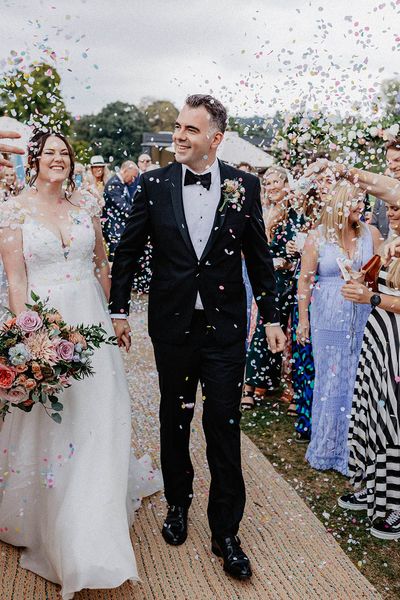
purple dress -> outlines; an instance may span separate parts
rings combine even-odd
[[[356,304],[345,300],[340,292],[344,284],[336,259],[345,256],[338,244],[326,241],[321,225],[318,229],[319,241],[318,279],[311,297],[310,319],[315,368],[315,380],[312,413],[312,429],[311,440],[307,450],[306,457],[311,466],[319,470],[335,469],[346,476],[348,472],[348,456],[347,439],[354,386],[364,330],[371,309],[370,305]],[[367,226],[363,226],[362,233],[358,239],[352,269],[358,270],[373,256],[373,243],[371,234]]]

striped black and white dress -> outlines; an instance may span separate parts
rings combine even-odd
[[[378,308],[373,309],[366,324],[355,384],[349,432],[349,474],[355,487],[367,488],[368,515],[370,519],[385,517],[389,511],[400,510],[400,427],[399,423],[400,409],[400,315]],[[386,284],[387,273],[381,269],[378,280],[378,289],[380,293],[400,297],[400,293]]]

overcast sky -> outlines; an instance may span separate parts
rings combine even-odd
[[[350,110],[355,100],[360,101],[364,111],[369,108],[382,80],[399,74],[400,68],[400,0],[388,2],[371,0],[142,0],[1,0],[0,39],[1,72],[8,68],[10,52],[27,64],[33,59],[44,59],[56,66],[62,77],[64,98],[70,111],[75,115],[97,112],[108,103],[117,100],[136,103],[144,96],[171,100],[179,106],[189,92],[213,93],[227,104],[232,115],[272,114],[276,108],[292,111],[300,101],[330,110]],[[54,50],[56,62],[47,55]]]

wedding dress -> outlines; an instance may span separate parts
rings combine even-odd
[[[162,485],[160,473],[152,471],[149,456],[136,460],[131,451],[131,416],[130,399],[122,360],[117,346],[103,345],[93,356],[94,376],[74,383],[59,397],[64,405],[61,424],[55,423],[40,405],[35,405],[31,413],[25,413],[17,408],[7,415],[0,432],[0,540],[23,548],[20,563],[22,567],[62,586],[61,594],[64,600],[72,598],[75,592],[84,588],[114,588],[129,580],[139,580],[129,529],[139,499],[160,489]],[[103,291],[94,273],[93,256],[95,237],[92,218],[97,212],[96,200],[87,196],[81,207],[70,211],[70,246],[63,247],[61,239],[36,217],[34,209],[22,209],[16,200],[3,205],[0,225],[9,227],[7,235],[14,236],[13,229],[21,228],[29,289],[44,299],[49,297],[49,306],[57,308],[67,323],[101,323],[110,336],[113,332]]]

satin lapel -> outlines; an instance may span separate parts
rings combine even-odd
[[[201,257],[202,260],[206,256],[212,247],[216,240],[221,230],[225,220],[227,213],[229,209],[229,205],[226,205],[223,211],[221,213],[220,209],[223,203],[222,190],[221,191],[220,198],[218,206],[216,212],[212,229],[211,233],[208,239],[207,243]],[[221,186],[223,185],[225,179],[229,179],[229,169],[223,162],[219,161],[220,172]]]
[[[170,181],[170,185],[172,204],[177,225],[180,232],[189,250],[196,256],[189,233],[184,211],[182,195],[182,166],[178,163],[174,163],[171,169]]]

